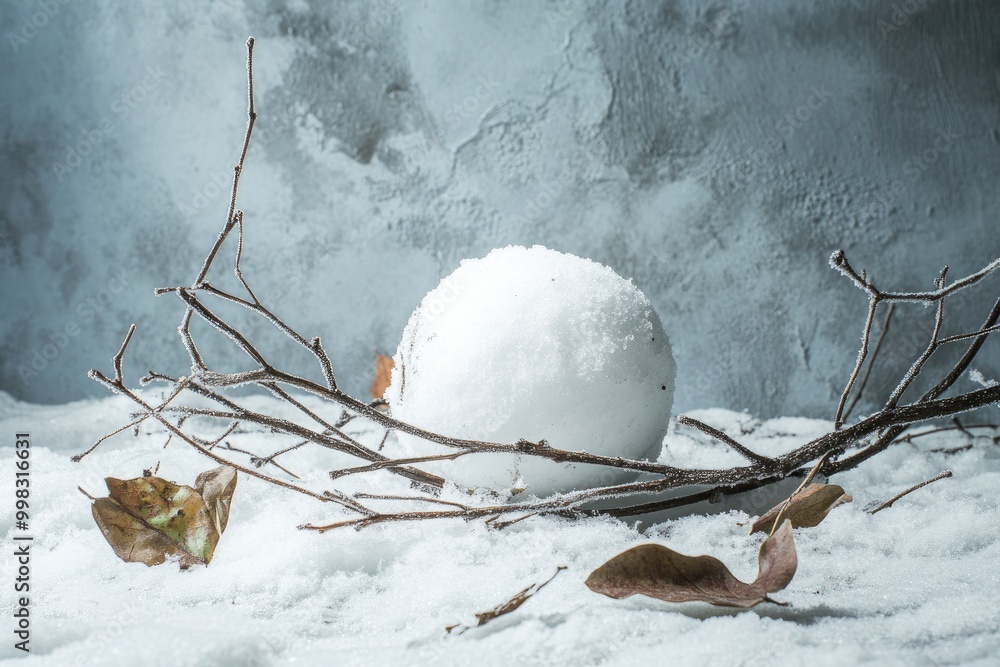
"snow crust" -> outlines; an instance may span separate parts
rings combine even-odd
[[[404,331],[396,353],[391,385],[386,393],[394,417],[446,436],[504,443],[545,440],[554,448],[635,459],[657,454],[668,426],[677,369],[665,331],[648,298],[634,285],[599,263],[539,246],[497,248],[481,259],[466,260],[422,300]],[[425,466],[461,484],[509,494],[521,490],[539,496],[635,477],[595,466],[563,464],[525,456],[474,455]],[[399,434],[406,455],[448,453],[416,437]]]
[[[241,476],[228,528],[209,567],[182,573],[170,564],[155,568],[120,562],[100,535],[78,486],[100,495],[103,476],[132,477],[161,460],[160,475],[184,483],[215,464],[175,440],[163,451],[164,433],[147,431],[108,442],[78,465],[68,459],[124,420],[130,406],[120,398],[43,407],[16,402],[0,392],[0,429],[5,433],[28,430],[32,433],[32,655],[18,665],[289,665],[600,665],[995,665],[1000,654],[1000,523],[1000,449],[980,430],[972,448],[949,455],[931,450],[968,444],[962,434],[936,434],[890,450],[856,470],[834,478],[854,496],[855,502],[836,509],[819,528],[795,531],[800,567],[789,588],[774,596],[790,606],[765,605],[740,613],[694,604],[672,606],[642,597],[616,601],[591,593],[582,583],[590,571],[618,552],[649,539],[689,554],[712,553],[746,581],[754,577],[759,536],[750,537],[740,525],[769,508],[787,488],[742,498],[739,505],[707,505],[669,520],[647,520],[639,528],[604,518],[576,522],[536,517],[498,533],[477,522],[399,524],[320,535],[295,529],[300,522],[334,520],[337,509]],[[831,426],[823,421],[789,418],[760,422],[743,413],[709,410],[690,413],[761,451],[783,451]],[[526,586],[550,576],[559,564],[570,568],[516,612],[455,638],[443,628],[501,603]],[[731,451],[686,429],[670,428],[661,461],[736,463]],[[330,454],[315,447],[290,454],[284,463],[316,488],[329,488]],[[956,477],[927,486],[873,517],[862,511],[870,502],[881,501],[947,467]],[[383,473],[368,480],[345,478],[339,489],[408,492],[406,481]],[[13,499],[11,447],[0,450],[0,497]],[[275,436],[262,433],[244,445],[269,452]],[[0,517],[5,543],[11,545],[13,517],[6,511]],[[0,615],[9,629],[12,595],[3,595]],[[3,582],[13,581],[12,557],[1,558]],[[14,657],[11,641],[2,642],[0,657]],[[281,406],[271,401],[258,405],[283,415]],[[378,442],[379,432],[358,432],[360,437]]]

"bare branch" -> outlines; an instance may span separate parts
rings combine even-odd
[[[104,385],[129,398],[165,426],[170,432],[186,442],[204,455],[220,464],[232,466],[240,472],[284,488],[291,490],[325,501],[333,499],[304,488],[268,476],[246,467],[236,464],[229,460],[217,455],[197,442],[191,437],[176,427],[162,415],[156,412],[153,408],[122,384],[108,378],[96,370],[91,370],[90,376]]]
[[[942,419],[1000,402],[1000,385],[945,398],[941,397],[967,369],[987,338],[1000,329],[1000,299],[978,331],[942,337],[945,297],[975,284],[1000,268],[1000,258],[978,271],[948,285],[946,268],[939,274],[932,292],[891,292],[878,290],[867,271],[856,272],[841,250],[833,254],[830,264],[868,295],[869,305],[856,362],[838,402],[833,430],[776,457],[760,455],[714,427],[682,415],[676,422],[697,429],[745,457],[747,464],[725,469],[684,469],[651,461],[627,459],[556,448],[545,441],[490,442],[454,437],[396,419],[384,410],[385,401],[364,402],[339,389],[331,360],[318,337],[305,337],[268,308],[251,288],[242,268],[246,236],[245,215],[237,206],[238,190],[257,116],[254,106],[253,39],[247,41],[247,123],[240,157],[234,169],[231,195],[225,222],[192,285],[157,289],[156,294],[175,293],[185,304],[178,332],[190,359],[191,373],[179,379],[152,370],[141,382],[162,381],[171,384],[171,394],[155,407],[125,386],[122,368],[124,355],[135,330],[133,324],[113,362],[114,379],[92,370],[90,376],[115,393],[124,395],[139,407],[131,423],[102,438],[77,461],[110,437],[151,418],[205,456],[270,484],[339,505],[346,514],[327,524],[303,526],[320,532],[346,526],[361,528],[379,523],[437,519],[485,519],[498,529],[535,516],[554,515],[568,518],[601,514],[623,517],[710,501],[773,484],[791,476],[806,478],[800,490],[817,474],[830,475],[853,468],[892,445],[918,436],[899,437],[912,424]],[[431,496],[446,480],[411,466],[426,462],[453,460],[471,454],[486,456],[500,454],[595,466],[647,474],[641,479],[538,498],[464,505]],[[860,400],[886,336],[896,303],[937,303],[934,329],[929,343],[879,411],[846,427],[845,423]],[[263,474],[258,469],[269,464],[295,476],[274,461],[276,457],[312,444],[360,459],[361,465],[332,470],[331,479],[385,471],[407,478],[421,490],[412,495],[361,494],[351,497],[336,489],[319,492]],[[268,360],[247,336],[214,312],[212,298],[239,305],[283,333],[315,359],[323,373],[320,383],[288,372]],[[191,328],[194,316],[216,328],[255,363],[253,369],[224,373],[210,369],[199,351]],[[900,405],[908,388],[940,345],[971,340],[965,354],[933,388],[912,404]],[[237,230],[233,270],[246,295],[231,294],[210,284],[208,276],[232,230]],[[265,392],[295,411],[294,420],[252,410],[228,390],[239,387]],[[294,442],[263,458],[240,446],[248,425]],[[426,441],[429,453],[402,458],[388,457],[379,452],[393,430]],[[385,430],[376,450],[343,429],[356,419]],[[222,436],[204,440],[192,428],[212,419],[227,425]],[[879,337],[869,355],[872,328],[879,304],[890,304]],[[305,392],[340,412],[336,420],[324,418],[324,410],[310,408],[299,392]],[[403,505],[378,513],[357,501],[366,498]],[[224,452],[250,456],[251,468],[234,463]],[[439,507],[427,510],[411,510],[412,503],[428,503]],[[680,490],[680,494],[666,499],[656,495]]]
[[[973,285],[1000,268],[1000,257],[982,269],[946,286],[942,284],[938,289],[930,292],[881,292],[870,282],[858,275],[850,265],[843,251],[838,249],[831,257],[830,262],[831,266],[850,278],[858,287],[866,292],[872,297],[887,303],[909,301],[929,303],[937,301],[953,293]]]

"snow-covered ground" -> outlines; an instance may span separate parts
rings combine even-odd
[[[639,597],[617,601],[592,593],[582,583],[590,571],[621,550],[650,539],[688,554],[713,553],[745,580],[753,579],[760,536],[748,536],[741,524],[770,507],[786,489],[742,499],[744,511],[727,506],[644,524],[645,533],[618,521],[535,518],[499,532],[475,522],[399,524],[321,534],[297,530],[297,524],[335,518],[337,509],[242,476],[228,527],[209,567],[182,572],[172,563],[153,568],[118,561],[98,530],[78,486],[103,496],[103,476],[130,478],[161,461],[159,476],[189,485],[199,471],[215,465],[175,440],[164,450],[162,432],[121,435],[78,464],[69,458],[127,419],[128,405],[120,398],[45,407],[21,403],[0,392],[0,433],[11,442],[15,432],[31,432],[32,635],[30,665],[271,665],[473,664],[894,665],[998,664],[1000,660],[1000,515],[1000,446],[981,436],[971,448],[951,455],[929,450],[968,444],[960,433],[931,436],[897,447],[835,480],[854,496],[854,503],[835,509],[820,527],[795,531],[800,567],[790,586],[774,597],[790,604],[736,612],[693,603],[679,606]],[[757,423],[745,414],[706,409],[690,414],[729,431],[760,451],[780,451],[826,430],[827,422],[786,418]],[[516,612],[459,636],[448,636],[443,628],[499,604],[530,584],[548,577],[562,564],[569,569]],[[723,447],[672,427],[661,460],[699,466],[735,461]],[[0,448],[3,530],[2,586],[13,582],[13,447]],[[329,488],[330,456],[322,450],[289,454],[286,465],[318,488]],[[948,468],[956,474],[904,498],[892,508],[870,517],[862,508]],[[352,481],[350,489],[406,489],[399,479],[386,475]],[[13,656],[11,595],[4,595],[2,656]],[[266,451],[268,436],[261,434],[256,443]]]

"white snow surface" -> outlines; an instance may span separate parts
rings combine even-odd
[[[481,259],[467,260],[426,295],[411,317],[395,354],[392,384],[385,393],[395,418],[449,436],[501,443],[546,439],[550,447],[634,459],[656,456],[668,427],[676,370],[670,344],[651,302],[636,286],[603,264],[536,245],[530,248],[511,246],[494,250]],[[558,463],[533,457],[510,455],[473,456],[423,466],[460,484],[508,494],[521,491],[540,496],[623,481],[636,476],[598,466]],[[405,456],[441,454],[440,448],[416,437],[399,434]]]
[[[126,422],[130,404],[120,397],[45,407],[18,402],[0,392],[0,424],[7,440],[26,430],[31,432],[32,653],[21,665],[438,665],[665,664],[692,665],[996,665],[1000,651],[1000,511],[1000,448],[981,430],[970,448],[950,455],[930,450],[968,444],[960,433],[935,434],[894,448],[834,480],[854,495],[854,503],[835,509],[819,528],[795,530],[800,569],[787,589],[773,596],[789,606],[763,605],[741,612],[694,603],[674,605],[639,597],[616,601],[590,592],[583,583],[591,570],[622,550],[651,540],[689,554],[712,553],[746,581],[754,577],[760,536],[748,536],[741,524],[772,506],[788,488],[645,521],[639,528],[609,519],[532,518],[499,532],[478,521],[398,524],[320,534],[296,529],[300,523],[330,521],[344,515],[336,508],[241,475],[229,524],[210,566],[182,572],[172,563],[153,568],[120,562],[103,539],[77,486],[102,495],[104,475],[130,479],[160,461],[159,475],[184,484],[214,464],[176,439],[163,450],[164,433],[143,425],[137,440],[125,433],[76,464],[69,460],[101,435]],[[707,409],[690,413],[762,452],[781,452],[830,428],[830,423],[793,417],[760,422],[742,413]],[[661,460],[695,466],[738,464],[734,453],[692,431],[670,427]],[[505,601],[526,586],[550,576],[560,564],[569,568],[516,612],[457,637],[443,629]],[[286,455],[285,464],[313,488],[333,488],[325,472],[332,467],[329,451],[308,448]],[[337,483],[345,491],[407,492],[406,482],[385,472],[368,478],[346,478]],[[863,509],[947,468],[956,476],[916,491],[873,517]],[[3,582],[13,582],[12,512],[3,512]],[[13,447],[1,448],[0,496],[13,505]],[[16,655],[11,638],[12,593],[3,595],[4,658]],[[274,449],[274,435],[248,435],[242,445],[265,452]],[[283,415],[287,408],[268,399],[256,406]],[[370,441],[380,436],[359,428],[357,435]]]

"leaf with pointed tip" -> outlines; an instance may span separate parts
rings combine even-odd
[[[750,532],[770,532],[778,515],[786,504],[782,517],[791,521],[793,528],[815,527],[820,524],[832,510],[840,505],[851,502],[853,498],[840,486],[817,483],[812,483],[801,492],[771,509],[752,524]]]
[[[237,472],[234,467],[224,465],[198,474],[194,488],[201,495],[207,510],[214,523],[217,532],[221,535],[227,527],[231,503],[237,482]]]
[[[776,532],[765,540],[760,549],[758,578],[752,583],[747,584],[737,579],[720,560],[706,555],[693,557],[681,554],[661,545],[651,544],[640,545],[616,556],[591,573],[585,584],[593,591],[617,599],[639,594],[670,602],[702,601],[719,606],[749,608],[769,599],[768,594],[784,589],[792,579],[797,567],[797,562],[791,523],[786,520]]]

